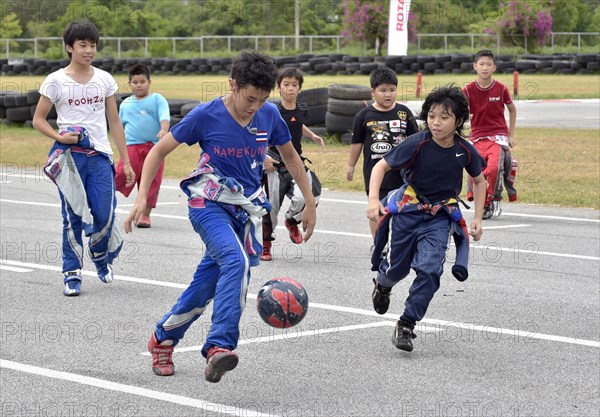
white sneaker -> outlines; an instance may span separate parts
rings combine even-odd
[[[63,290],[63,294],[70,297],[73,296],[78,296],[80,293],[80,288],[82,280],[81,275],[79,270],[74,271],[70,271],[66,273],[65,272],[64,281],[65,286]]]
[[[500,200],[492,200],[490,203],[491,213],[492,211],[492,217],[498,217],[501,215],[502,211],[501,207]]]

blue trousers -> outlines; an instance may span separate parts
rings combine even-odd
[[[115,217],[115,209],[117,203],[113,164],[111,159],[101,154],[90,156],[84,153],[73,152],[72,156],[85,190],[89,207],[94,220],[92,233],[84,233],[81,217],[75,214],[67,204],[63,194],[59,191],[63,221],[62,238],[62,247],[63,273],[83,268],[83,235],[89,236],[89,247],[96,254],[106,254],[106,259],[109,264],[118,256],[121,246],[109,253],[109,240],[112,234]]]
[[[214,304],[210,328],[201,354],[206,357],[208,349],[213,346],[234,350],[237,346],[239,335],[239,323],[245,304],[250,275],[250,261],[243,245],[244,224],[239,223],[221,204],[205,201],[205,208],[189,207],[189,217],[194,229],[200,236],[206,247],[206,253],[197,268],[192,281],[188,287],[180,296],[169,312],[157,323],[156,332],[158,340],[171,339],[176,345],[193,322],[199,318],[212,300]]]
[[[402,211],[391,218],[390,233],[390,246],[386,256],[382,258],[379,267],[378,282],[382,287],[391,288],[408,275],[411,268],[416,272],[416,276],[410,288],[409,293],[401,319],[407,323],[414,324],[423,318],[435,293],[439,289],[445,256],[448,247],[450,228],[450,218],[441,209],[436,215],[432,215],[418,209],[416,204],[405,206]]]

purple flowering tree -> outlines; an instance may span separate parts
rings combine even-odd
[[[343,28],[342,35],[348,39],[359,40],[366,42],[374,47],[376,55],[381,55],[382,48],[387,39],[388,31],[389,1],[379,0],[370,1],[356,0],[348,0],[343,2]]]
[[[512,0],[500,4],[500,18],[498,22],[498,27],[500,35],[505,39],[509,39],[516,45],[523,45],[526,38],[527,40],[527,47],[532,51],[545,45],[552,32],[552,18],[550,8],[553,1],[542,1]]]

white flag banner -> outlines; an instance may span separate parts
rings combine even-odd
[[[411,0],[390,0],[390,9],[388,31],[388,55],[404,56],[407,55],[408,45],[408,25],[409,11]]]

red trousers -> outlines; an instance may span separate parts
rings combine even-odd
[[[122,158],[119,159],[116,169],[115,181],[117,190],[122,193],[127,198],[136,184],[139,188],[142,172],[142,168],[146,157],[154,145],[151,141],[143,144],[128,145],[127,150],[131,165],[136,177],[135,182],[127,187],[126,182],[126,177],[124,173],[124,166]],[[147,199],[147,207],[155,209],[162,180],[164,168],[164,160],[151,184]]]
[[[502,197],[502,181],[504,166],[504,160],[501,145],[494,141],[486,139],[481,139],[474,143],[474,146],[485,161],[486,165],[483,174],[487,182],[487,189],[485,203],[489,204],[490,199],[500,200]]]

